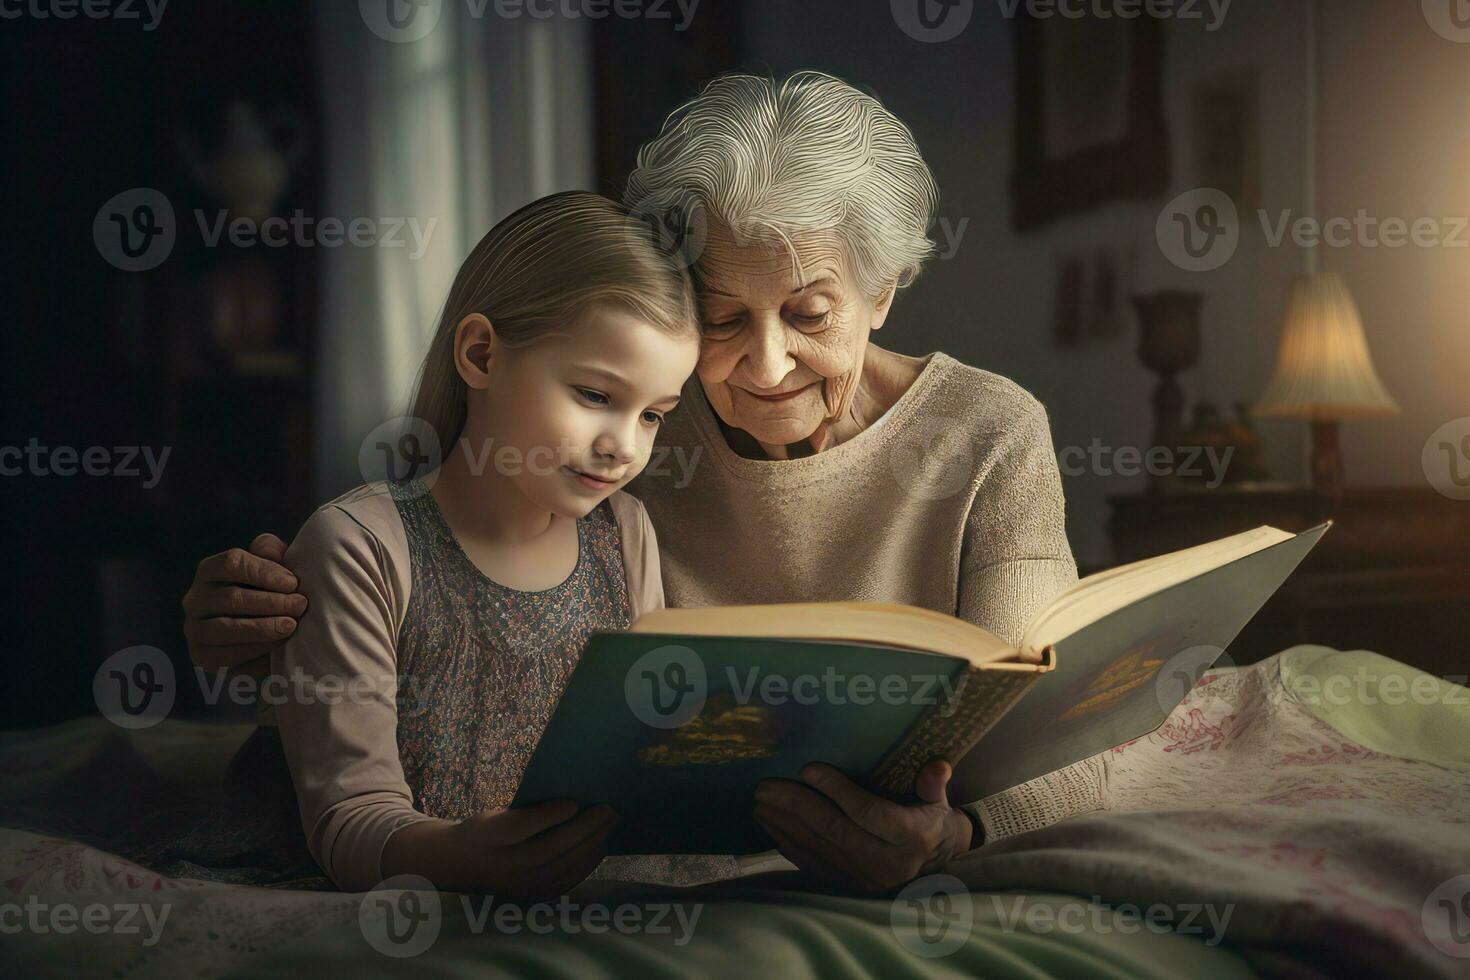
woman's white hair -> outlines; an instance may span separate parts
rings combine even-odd
[[[793,239],[815,233],[833,234],[864,294],[876,299],[891,287],[909,285],[935,248],[927,233],[937,206],[938,189],[909,129],[878,100],[838,78],[818,71],[801,71],[782,81],[745,74],[724,75],[709,82],[696,97],[669,114],[659,135],[641,148],[625,191],[625,203],[641,216],[657,215],[666,226],[672,214],[683,224],[714,220],[728,227],[737,240],[783,245],[795,257]]]

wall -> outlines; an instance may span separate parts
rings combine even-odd
[[[1427,28],[1418,4],[1385,4],[1378,0],[1331,0],[1325,26],[1322,191],[1324,213],[1353,217],[1361,207],[1377,218],[1470,217],[1470,39],[1455,44]],[[1363,316],[1381,379],[1405,411],[1396,418],[1344,427],[1344,447],[1350,480],[1361,483],[1423,484],[1421,455],[1426,438],[1444,422],[1470,415],[1470,246],[1470,228],[1459,232],[1460,247],[1418,248],[1356,247],[1330,250],[1323,261],[1350,283]]]
[[[1166,107],[1174,159],[1173,185],[1155,200],[1111,204],[1018,237],[1009,226],[1013,69],[1010,26],[994,4],[976,3],[970,24],[957,38],[934,45],[913,40],[896,28],[887,4],[811,0],[798,4],[748,4],[745,67],[779,75],[803,67],[826,69],[873,90],[912,127],[942,189],[941,217],[968,225],[953,258],[936,263],[902,300],[878,341],[911,354],[943,349],[962,360],[1013,377],[1049,406],[1056,446],[1148,446],[1152,376],[1136,361],[1136,334],[1062,351],[1051,340],[1057,253],[1133,243],[1138,249],[1137,291],[1177,288],[1204,292],[1202,358],[1181,380],[1190,398],[1205,397],[1224,405],[1255,398],[1269,380],[1288,283],[1305,268],[1305,255],[1290,240],[1271,248],[1254,215],[1245,215],[1239,249],[1224,267],[1209,273],[1185,273],[1165,260],[1154,240],[1154,223],[1165,202],[1200,183],[1190,168],[1189,119],[1192,82],[1249,66],[1260,71],[1261,206],[1271,213],[1304,210],[1308,6],[1236,1],[1213,33],[1200,21],[1166,21]],[[1323,61],[1321,195],[1324,214],[1354,214],[1359,206],[1382,215],[1470,214],[1462,95],[1470,89],[1470,45],[1453,44],[1430,31],[1416,4],[1384,4],[1379,0],[1330,0],[1322,25]],[[1470,332],[1463,327],[1466,251],[1353,248],[1324,255],[1324,265],[1343,274],[1357,296],[1383,380],[1407,410],[1399,419],[1350,424],[1343,433],[1350,479],[1357,484],[1422,483],[1418,458],[1425,436],[1446,419],[1470,413],[1461,380],[1470,361]],[[1084,565],[1106,561],[1106,495],[1139,489],[1144,479],[1091,474],[1064,477],[1072,548]],[[1305,424],[1292,420],[1261,420],[1273,478],[1304,480]]]

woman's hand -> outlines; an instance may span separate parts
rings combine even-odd
[[[384,879],[408,872],[426,877],[441,889],[494,895],[513,901],[541,901],[564,895],[588,876],[602,860],[607,839],[617,822],[611,806],[597,805],[578,813],[575,802],[561,800],[513,810],[491,809],[460,822],[432,821],[409,825],[391,834],[384,847],[380,864]]]
[[[889,891],[931,871],[973,846],[971,820],[948,804],[945,789],[953,770],[946,761],[934,760],[921,771],[915,785],[921,803],[904,807],[862,789],[837,769],[815,762],[801,771],[805,784],[785,779],[764,780],[757,786],[755,818],[777,843],[780,853],[824,886],[871,892]]]
[[[206,558],[199,563],[193,583],[182,601],[185,617],[184,630],[192,662],[205,669],[235,668],[268,656],[272,648],[290,636],[307,606],[306,596],[295,592],[298,583],[295,575],[282,564],[287,545],[274,535],[263,534],[254,539],[248,551],[235,548]]]

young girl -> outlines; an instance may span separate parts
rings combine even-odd
[[[692,288],[682,265],[631,231],[626,209],[592,193],[564,193],[541,199],[501,221],[476,246],[457,274],[423,369],[413,415],[433,430],[444,453],[440,466],[405,482],[370,484],[320,507],[304,525],[286,556],[312,603],[296,631],[271,660],[288,693],[274,709],[310,852],[342,890],[364,890],[393,875],[415,873],[445,889],[530,897],[564,893],[595,868],[616,818],[605,805],[580,812],[569,801],[505,811],[589,633],[618,629],[663,603],[656,539],[641,504],[619,490],[647,464],[657,430],[695,365],[699,337]]]

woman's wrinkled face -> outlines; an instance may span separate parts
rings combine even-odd
[[[764,446],[783,446],[809,439],[823,424],[842,417],[850,405],[860,377],[869,333],[882,325],[892,300],[891,289],[876,302],[864,295],[849,275],[836,241],[826,236],[794,241],[802,277],[785,247],[738,241],[728,229],[713,223],[699,261],[703,333],[697,372],[709,401],[725,424],[743,430]]]

